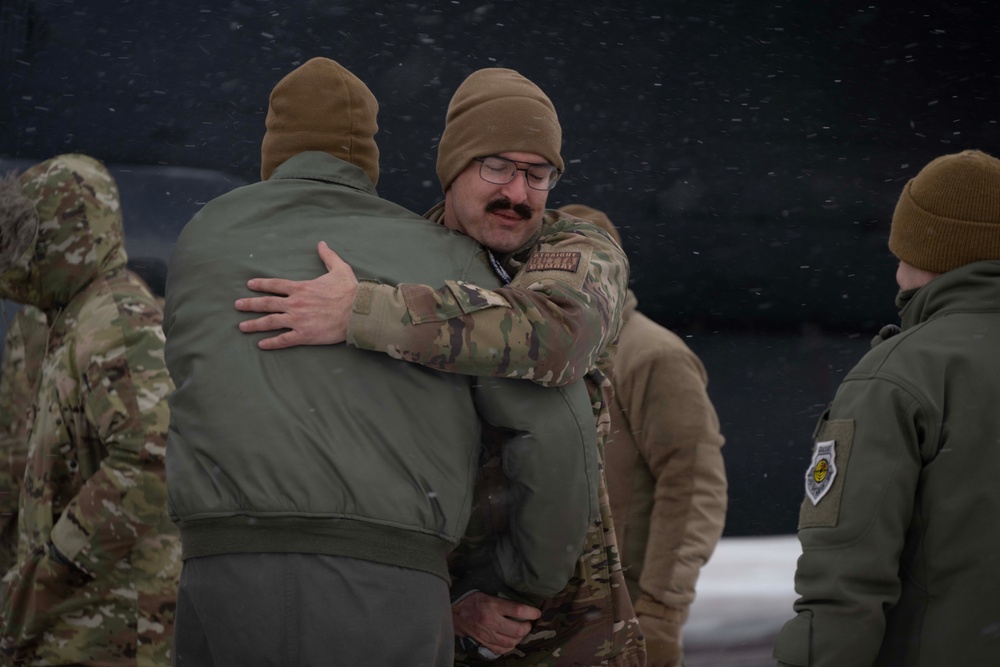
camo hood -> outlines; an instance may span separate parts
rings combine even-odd
[[[0,297],[50,310],[61,308],[99,276],[126,264],[119,192],[114,179],[101,162],[83,154],[67,154],[52,158],[32,167],[16,178],[7,178],[0,182]]]

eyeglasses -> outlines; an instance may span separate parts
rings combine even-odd
[[[562,173],[553,165],[516,161],[497,156],[487,156],[483,158],[473,158],[480,163],[480,177],[487,182],[500,185],[508,184],[515,178],[518,171],[524,172],[527,186],[532,189],[546,191],[553,189]],[[529,165],[526,167],[519,167],[518,164]]]

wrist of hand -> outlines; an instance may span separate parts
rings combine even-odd
[[[73,572],[90,578],[94,575],[68,557],[61,551],[57,547],[54,542],[50,540],[46,545],[46,554],[50,560],[62,566],[67,568]]]

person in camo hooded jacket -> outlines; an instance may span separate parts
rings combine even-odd
[[[4,578],[0,655],[15,665],[169,665],[171,656],[174,603],[180,570],[180,540],[167,514],[164,457],[168,418],[167,395],[174,389],[163,360],[162,310],[146,286],[127,271],[119,193],[110,173],[98,160],[78,153],[51,158],[0,184],[0,297],[35,306],[45,314],[48,331],[31,411],[26,466],[19,501],[17,560]]]

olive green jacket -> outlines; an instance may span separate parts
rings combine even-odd
[[[805,478],[807,494],[800,513],[799,535],[803,550],[796,573],[797,615],[783,627],[773,653],[781,665],[798,666],[901,667],[996,664],[1000,649],[1000,490],[995,477],[1000,461],[1000,261],[982,261],[944,273],[918,290],[900,293],[902,332],[875,346],[845,378],[815,434],[816,448]]]
[[[408,350],[407,360],[449,372],[521,378],[546,386],[559,386],[583,376],[590,394],[602,467],[598,487],[599,516],[591,525],[572,579],[563,590],[545,600],[531,632],[516,649],[491,663],[474,652],[456,651],[456,664],[531,667],[582,664],[615,667],[639,667],[645,660],[645,647],[621,567],[603,466],[604,445],[610,428],[611,364],[627,291],[629,264],[619,245],[597,226],[555,210],[547,210],[538,233],[523,249],[493,259],[511,281],[506,286],[488,291],[459,283],[383,286],[359,290],[357,299],[369,300],[393,315],[381,321],[354,310],[346,340],[361,349],[391,353],[396,349]],[[492,539],[506,526],[506,513],[488,511],[507,497],[502,474],[477,488],[477,510],[461,547],[452,555],[452,575],[465,577],[463,552]],[[469,308],[467,292],[503,305],[489,310]],[[459,350],[450,345],[451,329],[459,322],[469,341]],[[445,209],[442,201],[425,215],[431,220],[441,223]],[[485,473],[496,469],[495,460],[483,466]]]
[[[246,552],[307,552],[359,558],[426,571],[447,579],[446,553],[459,541],[467,524],[484,423],[507,429],[502,454],[516,481],[513,494],[518,521],[496,546],[493,565],[502,583],[520,593],[543,596],[561,589],[571,575],[589,521],[596,513],[597,465],[589,403],[582,383],[551,390],[515,380],[489,379],[438,372],[385,355],[361,351],[346,345],[302,347],[266,352],[256,348],[262,335],[241,335],[236,324],[247,317],[233,308],[235,298],[252,295],[245,287],[248,278],[266,276],[310,280],[326,271],[315,249],[324,240],[365,280],[383,283],[465,281],[498,285],[478,244],[378,197],[361,169],[324,153],[306,151],[284,162],[267,181],[240,188],[209,203],[183,230],[170,263],[166,295],[167,364],[178,388],[172,397],[167,476],[171,511],[181,530],[185,557]],[[450,353],[458,353],[466,343],[466,332],[455,327]],[[374,320],[388,316],[376,302],[354,306],[368,309]],[[472,289],[472,309],[496,307]],[[400,347],[394,356],[406,357],[410,351]]]

